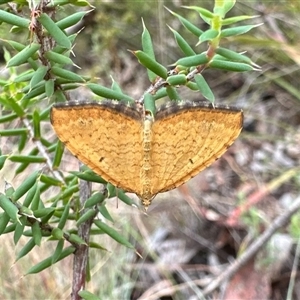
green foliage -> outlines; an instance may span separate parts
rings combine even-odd
[[[4,168],[7,161],[13,162],[17,167],[14,174],[29,172],[27,179],[10,194],[0,194],[0,206],[3,211],[0,217],[0,234],[14,232],[14,241],[16,245],[22,235],[30,238],[17,255],[17,260],[25,256],[37,245],[39,246],[46,236],[57,244],[53,254],[30,269],[27,274],[38,273],[75,252],[75,248],[86,243],[79,234],[78,227],[89,221],[96,233],[105,233],[119,243],[134,250],[134,246],[124,235],[102,221],[94,218],[101,215],[103,220],[114,221],[107,209],[105,200],[117,195],[120,200],[128,205],[137,204],[122,191],[117,189],[87,168],[64,175],[59,170],[64,148],[62,143],[55,138],[50,140],[40,124],[49,121],[49,113],[53,102],[64,102],[68,97],[68,91],[84,85],[94,93],[96,98],[108,98],[133,102],[133,98],[122,91],[121,87],[114,80],[111,89],[94,83],[88,77],[78,75],[71,56],[77,33],[69,36],[66,29],[80,22],[89,11],[73,13],[67,16],[57,15],[57,21],[53,20],[44,7],[31,8],[31,18],[16,14],[8,6],[2,5],[0,12],[0,21],[14,26],[14,28],[33,39],[25,43],[1,39],[11,49],[6,52],[6,67],[9,72],[9,78],[1,82],[0,104],[4,112],[0,119],[5,129],[0,131],[1,137],[15,138],[18,143],[18,153],[0,153],[0,167]],[[216,6],[213,12],[197,7],[186,7],[198,12],[201,18],[210,25],[210,29],[203,31],[182,16],[169,10],[172,15],[179,19],[188,32],[197,37],[204,49],[200,51],[192,48],[186,40],[175,30],[170,28],[180,51],[185,55],[175,62],[171,71],[157,61],[151,36],[144,22],[141,42],[143,50],[131,51],[146,69],[151,84],[147,94],[141,96],[141,102],[146,98],[151,100],[145,102],[146,109],[155,114],[155,101],[167,96],[172,100],[179,100],[178,88],[185,86],[192,91],[197,91],[210,101],[214,103],[214,96],[203,74],[204,70],[211,68],[240,72],[254,70],[253,62],[246,56],[219,46],[223,37],[241,34],[250,30],[257,25],[239,26],[235,28],[223,29],[223,25],[234,24],[249,17],[225,18],[225,14],[230,10],[234,2],[230,5],[225,1],[224,6]],[[92,193],[82,208],[79,203],[79,179],[104,184],[106,188],[105,192]],[[91,6],[85,1],[65,1],[51,1],[52,9],[57,10],[62,5]],[[82,298],[91,299],[87,292],[82,291]],[[102,250],[105,248],[95,244],[94,247]],[[24,2],[19,9],[23,8],[28,4]]]
[[[88,300],[99,300],[101,299],[97,297],[91,293],[85,290],[79,292],[79,297],[80,295],[83,299]]]
[[[291,221],[289,228],[290,233],[292,237],[296,240],[299,239],[300,235],[300,214],[298,213],[292,216]]]

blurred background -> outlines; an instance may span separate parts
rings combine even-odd
[[[103,299],[201,299],[201,288],[214,278],[241,254],[255,238],[259,235],[300,196],[300,175],[290,176],[290,172],[300,165],[300,114],[299,71],[300,1],[252,1],[239,1],[227,16],[254,15],[260,16],[243,24],[264,24],[243,35],[223,40],[221,46],[240,52],[247,51],[247,55],[263,69],[259,72],[235,73],[216,70],[206,70],[203,74],[216,96],[216,104],[225,104],[242,108],[245,116],[243,132],[222,158],[180,188],[157,196],[152,203],[146,215],[137,209],[127,206],[117,199],[109,200],[107,206],[115,221],[113,227],[129,238],[143,258],[106,236],[93,236],[106,250],[90,250],[90,266],[92,277],[86,288]],[[186,31],[177,19],[166,10],[164,6],[183,16],[204,30],[207,25],[203,23],[196,12],[185,9],[181,5],[196,5],[212,10],[214,1],[90,1],[95,8],[74,31],[82,30],[76,41],[74,62],[81,67],[80,73],[97,79],[100,84],[111,87],[111,75],[127,94],[139,98],[149,86],[147,73],[128,50],[141,50],[142,17],[152,37],[157,60],[165,66],[170,65],[182,56],[171,33],[166,24],[179,31],[191,45],[197,45],[197,39]],[[212,295],[210,299],[287,299],[290,290],[293,299],[300,299],[300,288],[299,275],[291,272],[293,265],[298,269],[298,256],[297,245],[300,234],[300,213],[292,218],[291,223],[274,235],[270,242],[227,283],[227,287]],[[0,271],[0,299],[68,299],[70,294],[72,260],[66,259],[40,274],[22,277],[26,270],[52,253],[54,249],[47,242],[14,265],[15,254],[28,241],[23,237],[15,249],[12,236],[0,236]],[[78,163],[72,155],[65,155],[64,170],[76,170]],[[200,95],[183,88],[180,93],[184,99],[198,100]],[[82,99],[90,99],[91,95],[83,89],[73,96]],[[12,182],[17,184],[23,180],[26,174],[22,174]],[[58,13],[68,15],[68,7]],[[295,287],[291,287],[292,277],[295,281]]]

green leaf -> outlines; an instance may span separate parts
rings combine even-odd
[[[90,292],[86,290],[82,290],[78,292],[78,295],[85,300],[102,300]]]
[[[62,65],[73,65],[73,61],[67,56],[65,54],[61,54],[50,50],[49,51],[45,53],[45,57],[50,61],[54,63],[56,63]]]
[[[3,123],[11,122],[12,121],[16,119],[17,119],[18,115],[15,113],[10,113],[12,114],[8,114],[1,116],[0,117],[0,124]]]
[[[25,227],[26,217],[27,216],[21,216],[19,219],[20,222],[17,222],[16,227],[14,233],[14,244],[16,245],[21,237],[23,233]]]
[[[68,80],[71,82],[75,82],[84,83],[85,81],[81,76],[76,74],[76,73],[66,70],[60,67],[52,67],[50,72],[56,76],[67,79]]]
[[[12,198],[11,197],[15,190],[12,185],[5,181],[5,196],[7,196],[8,198]]]
[[[129,248],[131,248],[133,249],[134,247],[127,239],[120,234],[114,229],[106,224],[99,220],[94,220],[94,224],[98,227],[104,232],[115,240],[119,243]]]
[[[27,207],[23,206],[22,205],[19,209],[19,214],[23,216],[29,217],[33,217],[34,219],[34,215],[32,210]]]
[[[123,93],[121,88],[118,83],[114,80],[112,76],[111,75],[112,83],[111,89],[117,92],[122,93]]]
[[[40,246],[41,244],[42,237],[42,233],[41,229],[39,225],[39,221],[38,223],[37,221],[32,224],[32,232],[34,240],[36,245]]]
[[[1,40],[7,43],[12,47],[19,52],[23,50],[26,46],[21,43],[17,42],[13,40],[3,40],[5,39]]]
[[[38,273],[45,269],[50,267],[52,264],[52,255],[44,260],[32,267],[27,271],[26,275]],[[75,252],[76,248],[73,246],[69,246],[62,251],[59,257],[56,262],[60,261],[61,260]]]
[[[29,92],[23,97],[23,100],[31,100],[31,99],[36,97],[39,96],[43,95],[44,92],[45,94],[45,82],[43,79],[43,81]]]
[[[37,218],[41,218],[53,213],[55,210],[55,208],[53,207],[48,207],[44,208],[38,209],[34,211],[34,216]]]
[[[37,63],[39,57],[38,52],[37,53],[32,56],[34,57],[30,57],[27,62],[28,62],[29,66],[33,69],[35,70],[38,69],[39,65],[38,61]]]
[[[15,113],[20,117],[23,117],[25,114],[25,112],[23,108],[19,103],[21,102],[14,100],[16,99],[8,98],[8,100],[5,104],[10,107],[13,111]]]
[[[70,1],[68,0],[56,0],[49,3],[50,8],[51,7],[62,6],[68,4],[70,4]],[[73,2],[73,3],[77,0],[75,0],[71,2]]]
[[[4,55],[3,53],[4,61],[6,62],[10,60],[11,59],[11,55],[9,51],[4,47],[3,46]],[[7,85],[7,82],[2,79],[1,82],[3,83],[0,85],[4,86]],[[11,74],[16,72],[15,71],[14,68],[12,71],[11,69]]]
[[[86,271],[85,269],[86,273],[86,282],[90,282],[91,280],[91,274],[90,261],[90,257],[88,257],[86,267]]]
[[[203,31],[186,19],[170,10],[167,8],[166,8],[170,13],[177,17],[185,28],[193,34],[198,37],[203,33]]]
[[[9,155],[3,155],[1,156],[0,157],[0,171],[4,166],[5,162],[8,156]]]
[[[9,233],[14,231],[18,222],[16,221],[12,224],[8,225],[5,229],[3,233],[6,234],[4,233]]]
[[[100,207],[99,205],[99,211],[102,215],[104,217],[108,220],[112,222],[114,222],[113,218],[112,218],[107,209],[105,205],[101,205]]]
[[[174,87],[170,86],[166,87],[166,89],[168,96],[170,99],[171,100],[176,100],[176,101],[181,99],[181,98]]]
[[[39,208],[40,200],[40,189],[38,185],[37,186],[37,187],[33,198],[30,206],[31,210],[34,211],[38,209]]]
[[[199,38],[199,39],[201,43],[205,41],[210,41],[214,39],[219,36],[219,31],[214,29],[210,29],[204,32],[203,33]]]
[[[52,237],[57,240],[62,240],[64,238],[64,234],[63,230],[62,230],[59,228],[54,228],[51,233]]]
[[[196,6],[183,6],[183,8],[184,8],[197,11],[199,14],[205,16],[207,18],[212,19],[214,16],[214,14],[208,10],[204,8]],[[227,1],[229,0],[225,0]]]
[[[94,218],[97,214],[97,210],[93,209],[88,209],[83,215],[82,214],[78,220],[77,219],[76,225],[79,226],[83,223],[89,220]]]
[[[60,165],[64,151],[64,144],[60,141],[58,141],[55,148],[55,152],[53,160],[53,165],[52,165],[54,169],[58,168]]]
[[[53,152],[55,150],[53,146],[54,145],[56,146],[56,144],[52,144],[53,143],[48,140],[49,139],[44,139],[43,137],[41,137],[41,141],[45,147],[47,147],[49,152]],[[44,112],[43,111],[40,115],[41,122],[43,120],[43,116],[42,116]],[[49,113],[48,115],[48,120],[49,118]]]
[[[0,214],[0,235],[2,235],[6,228],[10,220],[10,216],[5,212],[4,212]]]
[[[107,249],[99,244],[95,242],[91,241],[89,243],[89,247],[92,248],[98,249],[101,250],[107,251]]]
[[[61,90],[63,93],[69,90],[73,90],[78,88],[81,87],[81,84],[79,83],[70,82],[69,80],[57,77],[55,80],[55,84],[57,85],[61,85],[63,86],[63,90]],[[62,98],[64,100],[57,100],[55,99],[59,99],[55,93],[56,98],[52,98],[57,101],[52,101],[55,102],[64,102],[68,101],[66,97]],[[86,79],[86,77],[85,75],[84,80],[88,80],[90,79]],[[58,90],[56,90],[55,92],[56,94]]]
[[[22,73],[16,76],[13,80],[14,83],[18,83],[30,81],[33,76],[34,76],[35,72],[36,71],[30,70],[27,71]]]
[[[173,75],[168,77],[166,81],[169,85],[173,86],[180,85],[185,85],[187,83],[187,79],[185,74],[176,74],[178,75]]]
[[[142,40],[142,46],[143,50],[148,56],[154,60],[155,60],[155,56],[153,46],[152,40],[149,32],[146,27],[144,22],[142,18],[143,27]],[[156,74],[151,71],[152,70],[147,69],[149,81],[152,82],[155,80],[156,76]]]
[[[43,157],[35,156],[30,156],[14,155],[9,157],[9,160],[13,162],[18,162],[25,163],[23,162],[30,163],[45,163],[46,161],[47,160]]]
[[[214,103],[215,99],[214,95],[212,91],[204,78],[201,74],[196,74],[194,77],[196,83],[202,95],[212,103]]]
[[[98,192],[94,193],[90,198],[88,198],[84,205],[84,208],[89,208],[94,206],[98,204],[101,204],[105,199],[106,198],[104,194],[100,192]],[[79,221],[80,220],[76,221],[79,222]]]
[[[215,1],[214,13],[224,18],[224,17],[228,11],[230,11],[235,4],[236,1],[234,0],[228,0],[224,1]]]
[[[83,180],[88,181],[99,183],[106,184],[107,182],[98,175],[92,171],[90,170],[86,170],[88,171],[80,172],[76,171],[72,171],[69,173],[73,174],[79,178]]]
[[[242,15],[241,16],[237,16],[228,18],[222,20],[222,25],[224,26],[229,25],[242,21],[251,19],[256,18],[261,16],[257,15],[253,16]]]
[[[191,9],[192,9],[198,12],[201,19],[205,21],[207,24],[211,25],[213,21],[216,17],[213,13],[208,10],[205,9],[201,7],[192,6],[192,7],[185,6],[184,8]],[[203,13],[200,12],[202,11]]]
[[[152,115],[153,119],[156,114],[156,110],[155,101],[153,95],[149,93],[145,93],[144,96],[144,106],[145,112],[149,113]]]
[[[232,62],[221,60],[214,60],[209,63],[209,67],[212,68],[220,69],[225,70],[237,72],[253,71],[254,69],[251,65],[243,63]]]
[[[68,202],[65,206],[62,216],[60,218],[59,223],[57,227],[62,230],[63,230],[64,227],[68,218],[70,209],[70,205]]]
[[[71,4],[73,4],[73,5],[81,7],[90,6],[91,6],[89,2],[85,0],[77,0]],[[69,2],[68,3],[69,5]]]
[[[116,192],[117,188],[115,186],[108,182],[106,186],[106,187],[108,194],[108,198],[112,198],[112,197],[116,196]]]
[[[16,257],[16,261],[17,261],[21,258],[28,254],[34,247],[36,245],[34,239],[35,238],[31,238],[23,247],[17,255]]]
[[[55,264],[58,260],[63,250],[64,242],[66,242],[62,239],[58,241],[55,251],[52,256],[52,259],[51,264]]]
[[[88,11],[83,11],[77,12],[55,23],[61,30],[63,30],[72,26],[76,24],[86,15],[92,11],[92,10]]]
[[[28,207],[29,207],[29,206],[33,200],[34,196],[36,192],[38,183],[36,182],[28,191],[24,201],[23,204],[23,206]]]
[[[22,163],[16,170],[16,174],[20,174],[21,173],[28,167],[29,163]],[[37,155],[39,152],[37,148],[34,148],[34,149],[30,151],[29,155],[31,156],[32,155]]]
[[[35,109],[33,112],[32,118],[33,122],[34,136],[35,139],[38,140],[41,138],[40,120],[39,112]]]
[[[75,243],[81,245],[87,245],[85,241],[80,237],[76,234],[72,234],[74,233],[70,234],[69,239],[68,239],[71,243]]]
[[[260,24],[253,25],[249,25],[241,26],[230,28],[224,29],[221,31],[221,35],[220,35],[222,38],[227,37],[239,35],[243,34],[249,31],[254,28],[262,25],[264,23],[260,23]]]
[[[102,86],[97,84],[92,83],[88,83],[86,86],[91,89],[94,93],[104,98],[120,100],[125,100],[131,102],[135,101],[134,100],[133,98],[124,94],[108,88]]]
[[[167,77],[167,70],[163,65],[159,64],[156,60],[152,59],[149,55],[142,51],[138,50],[139,51],[132,51],[132,52],[138,59],[141,64],[145,67],[150,70],[157,75],[164,79],[168,78]]]
[[[46,81],[45,86],[45,93],[48,98],[51,98],[54,93],[55,83],[54,79],[50,79]]]
[[[155,57],[152,40],[149,32],[145,25],[145,24],[142,18],[143,27],[142,40],[142,46],[143,50],[147,55],[153,59],[155,59]]]
[[[59,45],[68,49],[71,49],[72,45],[70,41],[63,31],[59,28],[57,24],[45,13],[43,13],[38,17],[38,21],[46,28],[48,32],[53,38],[57,43]]]
[[[25,148],[28,136],[28,135],[23,134],[21,135],[20,136],[20,137],[18,145],[18,151],[20,152]]]
[[[157,100],[165,97],[168,96],[167,92],[165,87],[164,87],[160,89],[155,93],[154,98],[155,102]]]
[[[41,233],[42,237],[47,237],[51,236],[51,234],[49,230],[41,230]],[[33,233],[31,228],[30,230],[25,230],[23,233],[23,235],[29,237],[33,237]]]
[[[60,90],[56,90],[53,95],[52,98],[54,102],[66,102],[67,100],[67,99],[64,92],[63,91],[59,89]],[[54,80],[57,82],[58,80],[59,79]]]
[[[48,67],[46,66],[40,66],[34,73],[33,77],[31,79],[30,83],[30,87],[33,88],[39,83],[43,80],[48,70]]]
[[[247,64],[251,64],[252,63],[251,59],[246,56],[235,52],[228,49],[222,48],[220,47],[216,49],[216,53],[232,61],[239,61]]]
[[[0,130],[0,136],[9,136],[20,135],[25,134],[25,136],[28,132],[29,131],[25,128],[21,128],[19,129],[14,129]]]
[[[10,201],[5,195],[1,194],[0,195],[0,206],[5,212],[13,221],[17,221],[18,219],[18,209],[15,204]]]
[[[61,199],[67,199],[71,197],[74,193],[78,192],[79,188],[78,189],[78,185],[74,185],[76,186],[72,186],[65,189],[64,191],[61,195]]]
[[[27,62],[30,57],[31,57],[39,50],[40,46],[41,45],[37,44],[32,43],[26,47],[21,51],[13,57],[7,62],[7,67],[9,68],[14,66],[18,66],[23,64]]]
[[[183,53],[187,56],[191,56],[196,55],[195,51],[194,51],[182,36],[176,31],[169,26],[168,26],[173,33],[177,44]]]
[[[206,53],[203,53],[192,56],[186,57],[179,59],[176,63],[176,65],[179,65],[187,67],[192,67],[205,64],[209,61],[207,56]]]
[[[59,180],[53,177],[42,174],[40,178],[40,182],[42,182],[49,185],[60,186],[62,185],[62,182]]]
[[[12,14],[4,10],[0,10],[0,21],[13,25],[23,28],[28,28],[30,23],[30,20],[23,18],[25,17],[20,17],[14,14]]]

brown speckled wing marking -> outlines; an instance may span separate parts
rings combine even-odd
[[[153,174],[152,185],[152,193],[155,194],[173,189],[181,185],[210,165],[222,155],[235,140],[241,132],[243,121],[243,115],[241,111],[229,109],[225,107],[215,108],[193,105],[190,102],[190,106],[172,107],[173,111],[167,108],[159,113],[155,122],[152,127],[152,154],[151,158]]]
[[[136,108],[117,101],[104,101],[100,103],[95,102],[87,103],[72,102],[61,105],[55,105],[51,111],[51,122],[59,138],[74,155],[110,183],[127,191],[136,193],[141,199],[145,207],[149,206],[154,196],[158,193],[168,191],[181,185],[207,167],[222,155],[240,134],[243,123],[243,114],[241,110],[233,109],[225,106],[213,107],[207,104],[185,101],[178,103],[172,102],[158,110],[154,120],[149,115],[144,119],[143,115]]]
[[[142,162],[142,137],[141,133],[143,129],[141,117],[138,111],[133,108],[120,103],[116,101],[112,102],[107,102],[100,103],[88,103],[72,102],[68,105],[57,105],[52,108],[51,115],[51,123],[60,140],[64,143],[71,153],[110,183],[127,191],[136,193],[141,190],[140,184],[138,180]]]

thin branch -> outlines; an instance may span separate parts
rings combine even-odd
[[[73,264],[73,276],[72,289],[71,300],[77,300],[81,299],[78,292],[84,289],[86,281],[86,276],[89,254],[89,250],[90,230],[93,222],[93,218],[80,224],[78,228],[78,235],[84,240],[86,244],[81,244],[77,249],[74,255]],[[91,195],[91,182],[83,181],[85,180],[80,180],[80,195],[79,199],[80,203],[80,207],[79,208],[82,216],[86,211],[87,209],[84,210],[83,208],[86,201]]]
[[[240,257],[222,273],[220,275],[204,288],[203,292],[204,296],[209,294],[218,288],[223,282],[227,281],[243,266],[252,258],[256,255],[259,250],[261,249],[277,230],[281,228],[287,224],[289,220],[293,215],[299,211],[300,207],[300,197],[298,197],[284,213],[276,218],[272,223],[269,228],[258,237]]]

